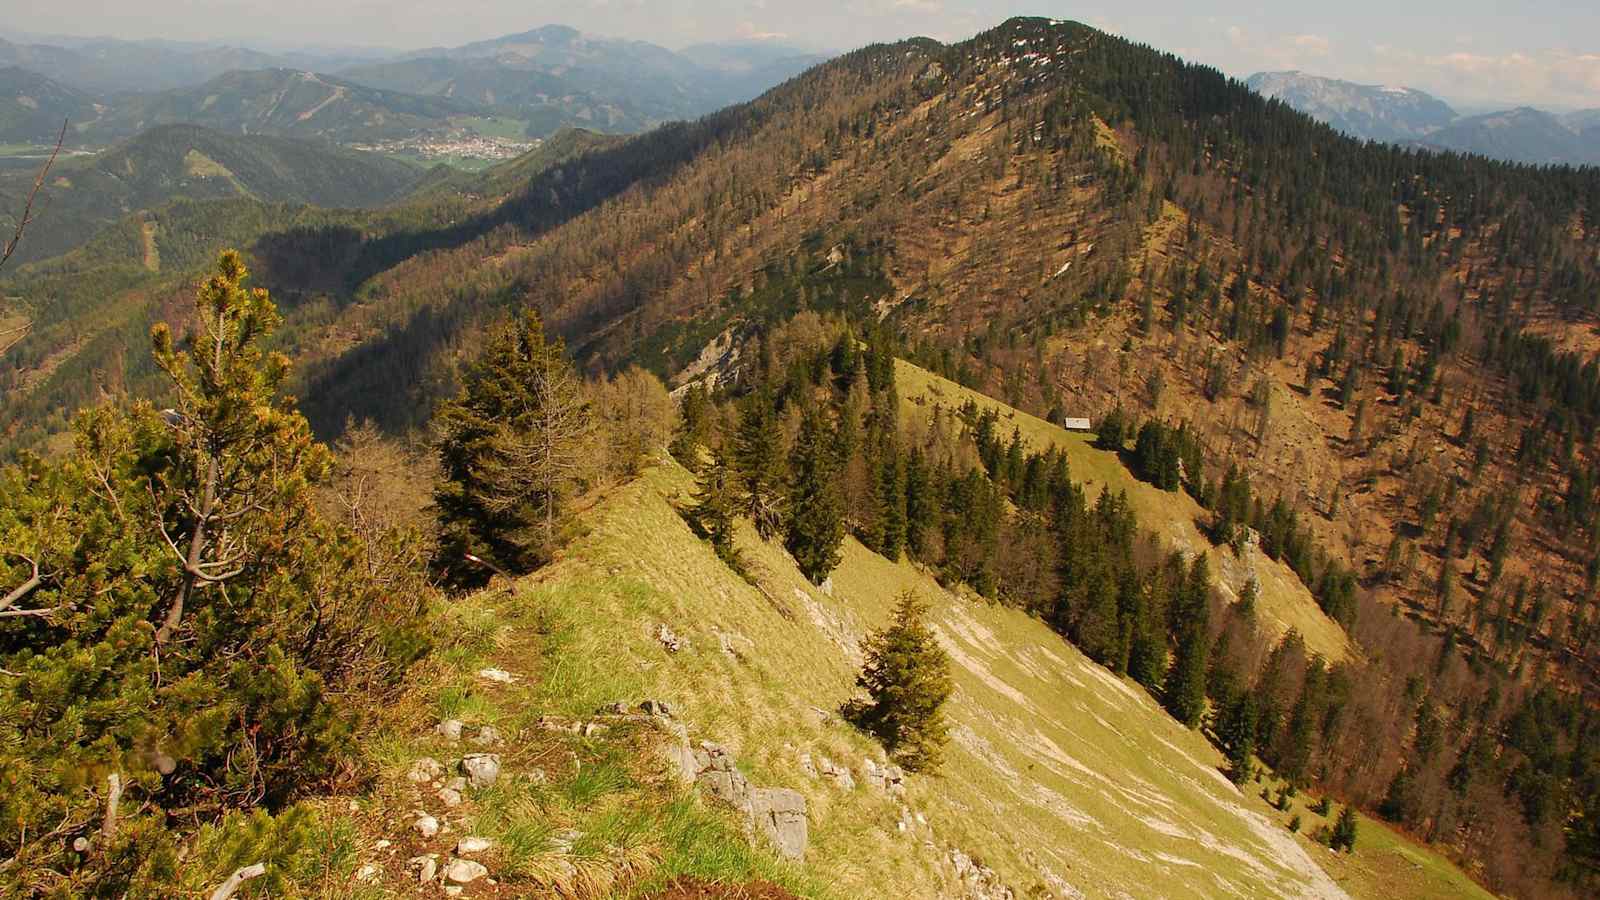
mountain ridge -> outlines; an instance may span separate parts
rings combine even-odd
[[[1354,137],[1450,152],[1471,153],[1512,162],[1540,165],[1600,165],[1600,131],[1594,130],[1595,110],[1559,115],[1525,106],[1485,114],[1462,116],[1445,102],[1413,88],[1361,84],[1294,71],[1256,73],[1245,80],[1246,85],[1269,98],[1276,98]]]

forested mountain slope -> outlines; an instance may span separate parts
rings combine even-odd
[[[1192,499],[1218,554],[1260,551],[1288,568],[1361,649],[1346,688],[1360,713],[1324,725],[1308,771],[1340,793],[1456,849],[1496,887],[1524,894],[1561,890],[1595,866],[1592,717],[1597,515],[1594,427],[1600,414],[1600,369],[1593,362],[1600,175],[1363,145],[1205,69],[1075,24],[1025,18],[951,47],[923,40],[864,49],[817,68],[748,104],[588,152],[537,173],[510,199],[460,208],[423,226],[263,237],[258,247],[304,262],[275,284],[307,299],[286,330],[307,371],[299,393],[315,426],[332,435],[354,414],[398,433],[422,427],[483,327],[509,310],[534,306],[593,369],[638,361],[664,375],[748,369],[762,334],[801,311],[836,312],[889,333],[903,353],[942,375],[1045,417],[1088,416],[1145,481]],[[992,472],[1009,433],[985,439]],[[719,358],[733,345],[747,348],[742,361]]]
[[[115,100],[109,113],[85,132],[84,138],[116,139],[159,125],[179,123],[203,127],[230,134],[262,134],[283,137],[314,138],[339,143],[409,137],[424,129],[444,127],[453,116],[477,114],[482,107],[441,97],[427,97],[362,85],[336,76],[285,68],[228,71],[202,84],[153,93],[122,95]]]
[[[40,213],[13,261],[39,260],[58,255],[91,239],[98,230],[132,213],[155,208],[181,197],[197,200],[244,196],[268,202],[307,203],[331,208],[378,206],[399,198],[423,178],[424,170],[408,163],[320,143],[271,137],[231,135],[192,125],[168,125],[150,129],[94,157],[63,159],[51,170]],[[0,174],[0,201],[9,209],[19,208],[34,184],[34,171],[21,169]]]

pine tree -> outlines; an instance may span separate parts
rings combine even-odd
[[[907,501],[906,478],[897,444],[891,436],[884,439],[880,454],[878,485],[878,513],[876,517],[877,551],[890,560],[898,560],[906,542],[907,522]]]
[[[897,762],[912,771],[933,771],[939,766],[948,736],[942,708],[954,690],[948,657],[924,620],[928,609],[914,594],[905,593],[898,600],[892,624],[868,637],[864,647],[866,660],[856,682],[867,694],[867,700],[855,700],[846,705],[846,716],[858,727],[877,737]]]
[[[743,512],[754,524],[759,535],[765,540],[770,540],[782,530],[784,519],[785,474],[781,434],[770,389],[764,385],[742,399],[739,409],[739,421],[735,437],[732,463],[740,485],[740,503]]]
[[[692,471],[698,471],[701,465],[700,448],[706,444],[712,429],[711,417],[713,409],[708,392],[702,382],[695,382],[685,390],[679,406],[679,417],[678,424],[668,448],[673,458]]]
[[[579,482],[591,423],[581,384],[566,359],[561,341],[547,342],[538,313],[531,310],[493,330],[481,355],[467,372],[463,391],[437,413],[442,477],[434,495],[442,532],[436,565],[451,583],[465,587],[487,582],[490,568],[519,575],[549,561],[557,543],[557,524],[567,498]]]
[[[1191,627],[1183,635],[1179,642],[1174,662],[1167,675],[1163,693],[1163,702],[1168,711],[1179,721],[1191,728],[1198,728],[1203,720],[1206,704],[1206,683],[1208,642],[1204,627]]]
[[[25,860],[26,896],[44,887],[63,896],[180,896],[173,864],[179,829],[255,805],[283,806],[299,791],[348,769],[355,750],[352,696],[380,692],[427,643],[411,606],[402,611],[366,572],[360,540],[320,515],[314,491],[330,470],[330,455],[279,388],[288,372],[285,358],[261,350],[278,316],[266,292],[248,289],[241,257],[229,250],[198,291],[195,339],[179,350],[165,324],[151,330],[155,364],[170,380],[175,406],[158,414],[148,403],[95,409],[75,419],[75,446],[48,462],[26,454],[0,476],[0,670],[0,770],[8,774],[0,800],[0,839],[13,859]],[[0,872],[0,893],[15,894],[16,873]],[[78,838],[90,844],[88,854],[73,851]]]
[[[845,534],[843,500],[838,476],[839,470],[836,436],[828,426],[822,412],[814,408],[805,412],[791,457],[791,482],[785,546],[794,557],[802,573],[814,583],[821,584],[839,563],[841,546]]]
[[[1258,707],[1253,693],[1247,689],[1237,692],[1224,710],[1217,724],[1217,736],[1229,763],[1228,777],[1236,784],[1242,784],[1250,778],[1253,770],[1252,758],[1255,748],[1258,723]]]
[[[1347,805],[1341,812],[1333,829],[1330,840],[1330,848],[1336,851],[1343,849],[1347,852],[1353,853],[1357,835],[1357,822],[1352,807]]]
[[[925,558],[928,548],[928,534],[938,528],[936,517],[938,506],[932,494],[932,486],[924,455],[919,448],[914,448],[907,456],[904,481],[906,518],[905,523],[905,547],[912,557],[920,559]]]
[[[734,530],[736,507],[732,475],[721,453],[713,453],[710,462],[703,468],[699,481],[699,497],[689,513],[690,518],[710,542],[718,557],[736,571],[743,571],[743,561],[734,542]]]

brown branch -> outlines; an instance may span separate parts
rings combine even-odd
[[[211,894],[209,900],[229,900],[244,882],[265,874],[266,866],[259,862],[254,864],[237,869]]]
[[[119,773],[113,772],[107,776],[108,792],[104,817],[101,829],[101,834],[105,847],[109,848],[117,830],[119,805],[123,790],[123,785]]]
[[[0,611],[0,618],[25,617],[32,616],[47,617],[61,610],[63,607],[55,607],[36,609],[11,609]]]
[[[0,611],[7,610],[41,585],[44,579],[41,573],[38,562],[33,558],[22,556],[30,565],[32,570],[31,577],[0,599]]]
[[[63,146],[68,123],[65,118],[53,150],[36,177],[34,184],[25,201],[22,212],[16,223],[12,236],[0,251],[0,269],[11,257],[20,243],[26,229],[34,217],[33,207],[47,177]]]

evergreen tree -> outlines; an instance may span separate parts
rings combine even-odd
[[[911,556],[920,559],[925,558],[928,550],[928,534],[938,528],[936,519],[938,507],[924,456],[920,449],[913,448],[906,458],[904,483],[905,503],[905,545]]]
[[[794,557],[802,573],[814,583],[821,584],[839,562],[841,545],[845,534],[843,503],[838,475],[839,465],[837,442],[821,411],[813,407],[805,412],[791,457],[791,482],[785,546]]]
[[[784,518],[785,469],[782,448],[782,437],[770,388],[764,385],[742,399],[739,409],[739,421],[734,443],[733,466],[738,478],[741,492],[740,504],[744,513],[754,524],[759,535],[765,540],[770,540],[782,530]]]
[[[736,506],[732,475],[721,453],[714,453],[709,463],[703,468],[699,481],[699,497],[690,511],[690,518],[709,541],[718,557],[736,571],[743,571],[743,561],[734,542],[734,529]]]
[[[1180,639],[1173,665],[1167,674],[1163,692],[1163,704],[1175,719],[1192,728],[1198,728],[1202,722],[1206,706],[1206,683],[1208,642],[1204,627],[1189,628]]]
[[[697,381],[687,388],[679,405],[679,420],[668,450],[674,458],[691,471],[698,471],[701,465],[700,448],[706,444],[712,429],[712,415],[713,409],[709,395],[703,383]]]
[[[875,549],[889,560],[898,560],[907,538],[907,494],[905,473],[897,446],[891,435],[884,440],[880,455],[878,486],[878,513],[876,517],[877,545]]]
[[[1103,418],[1097,429],[1096,446],[1119,453],[1124,447],[1126,439],[1127,423],[1127,415],[1120,404]]]
[[[1347,805],[1341,812],[1334,826],[1330,839],[1330,848],[1337,851],[1342,848],[1345,852],[1353,853],[1357,835],[1357,822],[1352,807]]]
[[[547,342],[538,314],[529,310],[492,331],[482,354],[466,373],[462,393],[441,407],[436,419],[440,433],[441,479],[434,494],[442,531],[436,563],[449,582],[464,587],[486,583],[490,573],[480,560],[497,570],[520,575],[549,561],[557,544],[557,526],[566,500],[579,484],[591,423],[581,384],[566,359],[561,341]]]
[[[866,660],[856,682],[867,694],[867,700],[854,700],[846,706],[846,716],[859,727],[878,738],[896,761],[911,771],[931,771],[938,768],[948,736],[942,709],[954,689],[947,656],[925,621],[927,608],[914,594],[906,593],[899,598],[892,624],[868,637],[864,646]]]
[[[165,324],[151,330],[154,361],[170,380],[175,406],[159,413],[146,403],[83,413],[75,422],[76,445],[49,462],[26,454],[0,477],[0,722],[0,765],[8,786],[0,795],[0,846],[20,867],[0,872],[0,895],[178,896],[180,830],[253,806],[286,807],[300,792],[351,768],[356,748],[354,695],[382,693],[427,644],[413,607],[405,608],[366,573],[360,539],[321,516],[313,493],[331,468],[330,455],[279,388],[288,374],[285,358],[261,350],[278,318],[267,293],[245,287],[247,273],[237,252],[227,251],[197,293],[196,338],[178,350]]]
[[[1217,737],[1229,763],[1228,777],[1236,784],[1242,784],[1250,778],[1253,771],[1252,757],[1255,749],[1258,720],[1258,708],[1253,692],[1243,689],[1235,694],[1225,709],[1217,724]]]

